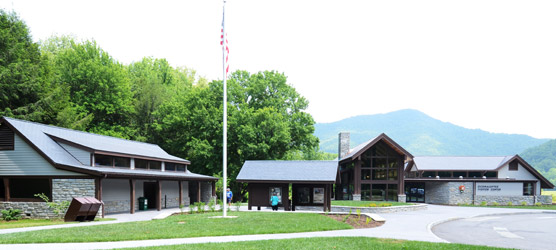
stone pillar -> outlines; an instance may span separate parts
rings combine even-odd
[[[352,197],[354,201],[361,201],[361,194],[352,194]]]
[[[405,203],[406,203],[406,196],[405,194],[401,195],[403,194],[399,194],[398,197],[398,202]]]
[[[338,153],[338,158],[340,159],[344,156],[348,154],[350,147],[350,133],[348,132],[340,132],[339,134]]]

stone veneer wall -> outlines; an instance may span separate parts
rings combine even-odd
[[[95,197],[95,183],[94,179],[52,179],[52,202],[71,201],[75,197]],[[56,214],[51,210],[45,202],[0,202],[0,210],[15,209],[20,209],[24,218],[55,218]]]
[[[201,182],[201,201],[207,203],[208,203],[213,196],[212,195],[212,182]]]
[[[426,182],[425,187],[425,202],[433,204],[469,204],[473,202],[473,182]],[[459,191],[459,186],[465,185],[465,190],[463,193]]]
[[[472,204],[479,205],[483,202],[487,202],[488,205],[496,202],[501,205],[506,205],[509,201],[514,205],[520,205],[525,202],[529,205],[533,205],[537,202],[544,204],[551,204],[552,200],[550,196],[489,196],[473,195],[473,182],[459,182],[453,181],[451,182],[427,182],[425,188],[425,202],[433,204],[447,204],[451,205],[464,204]],[[465,185],[465,190],[463,193],[459,191],[459,186]]]

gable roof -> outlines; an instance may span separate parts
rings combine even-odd
[[[315,183],[335,183],[338,172],[338,161],[286,161],[264,160],[256,160],[254,161],[245,161],[236,179],[239,182],[279,182],[302,183],[310,182]]]
[[[399,153],[406,156],[406,158],[414,158],[410,153],[389,137],[385,133],[381,133],[381,134],[374,138],[366,142],[360,144],[352,149],[344,156],[339,160],[340,163],[346,161],[353,160],[359,156],[381,140],[388,144],[392,148]]]
[[[410,171],[413,167],[418,171],[497,171],[511,161],[518,160],[520,164],[539,180],[541,181],[541,188],[552,188],[555,186],[522,158],[516,154],[517,155],[503,156],[419,156],[413,158],[413,164],[408,164],[408,169],[405,171]]]
[[[27,121],[5,117],[1,117],[0,122],[5,123],[54,166],[61,169],[95,175],[102,174],[129,175],[156,176],[171,178],[177,178],[192,177],[201,179],[205,177],[209,179],[218,179],[213,177],[194,174],[190,172],[181,173],[152,171],[133,169],[121,169],[84,165],[75,158],[61,146],[57,142],[67,143],[93,153],[109,154],[171,162],[185,164],[190,164],[190,161],[174,156],[170,155],[157,145],[95,134]]]

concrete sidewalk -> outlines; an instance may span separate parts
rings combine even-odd
[[[433,234],[430,229],[437,223],[454,219],[496,214],[541,213],[546,210],[519,209],[499,208],[465,207],[447,206],[429,205],[428,210],[383,214],[379,214],[387,220],[383,226],[375,228],[344,230],[298,233],[274,234],[233,236],[205,237],[155,240],[110,242],[78,243],[21,244],[1,245],[2,249],[29,249],[30,247],[43,250],[52,249],[104,249],[168,245],[214,242],[223,242],[276,239],[302,238],[311,237],[357,236],[413,240],[435,242],[446,242]]]

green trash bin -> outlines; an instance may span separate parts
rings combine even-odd
[[[148,202],[147,198],[143,197],[140,197],[139,200],[139,204],[138,202],[139,208],[139,210],[147,210],[148,206]]]

